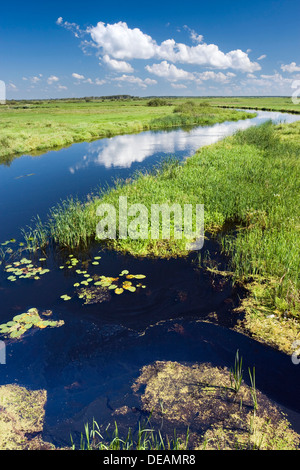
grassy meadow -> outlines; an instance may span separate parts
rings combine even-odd
[[[293,104],[291,97],[222,97],[218,98],[216,97],[206,99],[214,106],[223,106],[235,108],[246,109],[253,109],[269,111],[273,111],[295,113],[300,113],[300,104]]]
[[[37,154],[51,149],[64,147],[77,142],[89,141],[105,137],[122,134],[139,132],[152,129],[161,129],[179,126],[208,125],[229,120],[237,120],[249,117],[248,113],[222,108],[212,107],[200,100],[193,100],[191,106],[186,106],[186,100],[180,99],[147,99],[130,98],[126,99],[92,99],[9,102],[5,105],[0,105],[0,163],[10,163],[16,156],[24,154]]]

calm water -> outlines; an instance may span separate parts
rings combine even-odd
[[[70,147],[57,151],[51,151],[39,156],[23,156],[14,160],[9,166],[0,165],[0,241],[19,236],[20,228],[30,225],[32,218],[38,214],[44,220],[50,207],[71,195],[84,199],[88,193],[95,191],[100,187],[111,185],[116,178],[126,178],[130,176],[136,171],[150,168],[159,163],[168,156],[175,156],[181,159],[191,156],[200,147],[214,143],[224,137],[232,134],[239,129],[244,129],[250,126],[257,125],[267,120],[292,122],[299,119],[299,116],[280,113],[259,111],[257,118],[234,122],[227,122],[207,127],[198,127],[189,131],[179,130],[155,132],[151,131],[133,135],[118,136],[89,143],[74,144]]]
[[[77,268],[86,270],[91,275],[117,276],[125,268],[131,273],[145,274],[145,288],[118,296],[113,294],[103,302],[87,305],[77,296],[74,285],[80,278],[74,269],[59,269],[69,258],[61,252],[48,251],[45,263],[33,258],[33,264],[46,266],[50,271],[38,280],[20,279],[13,283],[6,279],[8,274],[0,269],[0,324],[9,321],[15,315],[35,306],[40,312],[51,308],[54,319],[62,319],[66,323],[59,328],[31,331],[19,341],[6,341],[7,360],[5,365],[0,363],[0,384],[15,383],[34,389],[46,389],[47,396],[44,437],[59,445],[70,445],[69,435],[80,436],[85,422],[94,418],[100,423],[113,425],[115,420],[114,409],[124,405],[137,409],[139,405],[130,387],[143,365],[159,360],[210,362],[214,365],[232,367],[237,348],[244,357],[244,368],[256,366],[256,386],[287,408],[300,413],[300,367],[293,365],[290,358],[231,330],[235,321],[230,314],[233,307],[238,304],[240,292],[233,291],[230,283],[221,278],[212,283],[208,275],[197,268],[197,254],[193,253],[185,260],[142,260],[104,250],[95,245],[84,253],[75,253],[79,261]],[[225,123],[203,128],[199,127],[190,131],[152,132],[114,137],[89,143],[77,144],[65,149],[50,152],[38,157],[23,156],[13,161],[9,167],[0,166],[0,217],[1,240],[17,238],[19,229],[29,223],[35,214],[45,217],[50,206],[72,194],[82,198],[99,186],[111,184],[114,178],[126,178],[138,170],[150,168],[171,154],[183,159],[193,154],[197,148],[214,142],[234,132],[270,119],[294,121],[300,117],[280,113],[258,112],[258,118],[232,123]],[[223,268],[226,263],[218,251],[217,245],[212,240],[206,242],[204,247]],[[130,425],[143,416],[138,412],[131,415]],[[99,265],[92,265],[93,256],[100,256]],[[59,297],[64,293],[72,299],[66,303]],[[299,427],[299,413],[295,425]]]

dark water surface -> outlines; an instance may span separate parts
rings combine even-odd
[[[157,360],[197,362],[209,362],[214,366],[232,366],[237,348],[243,357],[245,369],[256,366],[256,386],[272,399],[296,413],[295,426],[300,432],[300,366],[295,366],[289,357],[231,330],[237,319],[232,314],[232,308],[237,304],[242,293],[233,291],[229,282],[220,277],[213,279],[197,266],[197,253],[193,253],[186,259],[159,260],[139,259],[101,249],[97,245],[90,248],[88,252],[75,254],[80,263],[70,270],[66,264],[69,255],[53,249],[46,253],[47,261],[32,260],[33,264],[47,267],[51,271],[36,280],[22,278],[10,283],[7,273],[0,269],[0,323],[4,323],[33,306],[40,311],[53,310],[53,319],[64,320],[64,325],[58,328],[30,331],[20,340],[6,340],[6,364],[0,364],[0,384],[18,383],[31,389],[47,389],[47,398],[44,437],[59,445],[70,445],[70,432],[76,439],[83,431],[85,422],[94,418],[101,424],[113,423],[117,417],[113,415],[114,409],[125,404],[137,406],[131,387],[141,367]],[[285,116],[281,113],[258,112],[258,118],[234,123],[225,123],[189,131],[153,132],[121,136],[89,143],[77,144],[57,152],[53,151],[37,157],[23,156],[13,161],[9,167],[0,166],[0,240],[18,238],[18,230],[30,222],[31,217],[38,213],[43,218],[52,205],[71,194],[83,197],[99,185],[110,184],[113,177],[127,178],[136,170],[150,168],[168,155],[174,155],[183,159],[193,154],[197,148],[214,142],[238,129],[258,124],[268,119],[283,120]],[[77,296],[74,284],[83,279],[76,269],[86,270],[91,276],[98,275],[117,277],[124,268],[134,274],[143,274],[145,287],[118,296],[113,293],[101,303],[87,305]],[[226,262],[219,253],[217,245],[211,240],[205,242],[204,248],[221,269]],[[100,256],[99,265],[92,265],[95,256]],[[72,298],[67,302],[61,299],[63,293]],[[296,120],[298,116],[292,115],[287,120]]]

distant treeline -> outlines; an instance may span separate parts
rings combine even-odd
[[[32,99],[10,100],[6,100],[6,103],[11,105],[18,104],[38,104],[48,102],[53,102],[57,101],[64,102],[84,102],[99,101],[103,101],[107,100],[109,101],[132,100],[136,100],[141,98],[128,95],[112,95],[110,96],[92,96],[88,97],[70,98],[58,98],[36,99]]]

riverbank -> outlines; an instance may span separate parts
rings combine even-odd
[[[17,156],[24,154],[37,154],[52,149],[64,147],[75,143],[93,140],[122,134],[135,133],[147,130],[174,128],[180,126],[209,125],[219,122],[232,121],[254,117],[248,113],[235,110],[223,109],[206,105],[201,106],[201,100],[193,100],[194,105],[185,107],[186,99],[178,99],[158,100],[155,106],[151,105],[151,100],[138,99],[110,100],[95,99],[91,100],[80,99],[76,100],[57,100],[26,102],[15,102],[0,106],[1,129],[0,134],[0,163],[8,164]]]
[[[218,97],[206,98],[212,106],[218,106],[228,108],[251,109],[256,110],[269,111],[286,112],[284,113],[300,114],[300,104],[293,103],[292,97],[285,96],[281,97]],[[291,89],[291,96],[293,92],[293,89]]]
[[[52,210],[47,224],[35,227],[28,235],[39,247],[52,239],[56,243],[71,250],[88,244],[95,235],[95,227],[100,218],[95,214],[100,202],[112,204],[118,210],[119,196],[126,196],[128,204],[142,203],[150,210],[151,204],[175,203],[184,204],[205,204],[205,227],[207,234],[216,236],[229,260],[227,276],[231,276],[233,283],[241,284],[249,292],[241,307],[246,314],[240,327],[254,337],[290,354],[293,342],[300,338],[299,266],[298,257],[300,244],[299,233],[299,159],[300,147],[298,141],[300,123],[276,126],[267,123],[259,127],[252,127],[218,143],[201,149],[183,164],[172,159],[161,167],[145,174],[138,175],[129,182],[121,183],[85,204],[72,199],[63,202]],[[175,239],[173,233],[168,241],[163,238],[135,240],[130,238],[110,240],[108,244],[112,249],[138,256],[174,257],[187,255],[186,238]],[[205,253],[205,243],[201,253],[201,263],[205,262],[205,269],[210,269],[213,276],[219,270],[209,264],[209,256]]]

